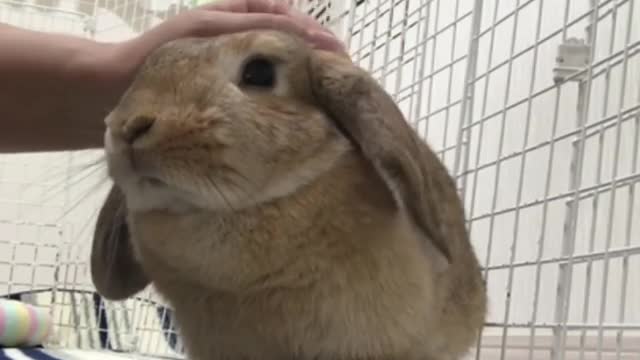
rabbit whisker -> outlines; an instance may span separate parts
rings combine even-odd
[[[115,221],[109,229],[109,243],[114,245],[110,247],[111,251],[107,255],[107,261],[108,267],[107,274],[113,274],[112,270],[116,262],[116,258],[118,251],[119,242],[117,240],[117,235],[118,229],[122,227],[125,217],[114,216],[113,219],[117,219],[123,222],[119,223],[115,223]],[[116,215],[117,214],[125,210],[124,208],[125,202],[120,202],[116,211]],[[111,278],[106,280],[110,284]]]
[[[104,162],[106,158],[104,154],[95,159],[94,159],[85,163],[82,162],[78,164],[62,166],[57,162],[46,168],[41,175],[38,176],[35,180],[38,182],[42,182],[49,178],[52,178],[60,176],[68,176],[77,170],[79,172],[80,172]],[[65,178],[60,182],[65,182],[66,180]]]
[[[43,193],[40,200],[42,202],[47,202],[67,189],[76,176],[83,173],[87,170],[92,169],[104,160],[102,159],[98,159],[87,164],[71,165],[63,166],[58,161],[45,168],[31,180],[24,183],[23,191],[28,191],[34,188],[40,189]]]
[[[73,172],[80,172],[101,164],[106,161],[106,156],[103,154],[96,158],[86,161],[82,161],[78,163],[76,157],[71,161],[76,164],[61,167],[57,166],[51,166],[52,169],[58,168],[56,173],[52,174],[46,172],[42,174],[44,180],[44,177],[61,176],[65,175],[69,176],[73,176]]]
[[[237,197],[245,197],[252,202],[256,202],[256,197],[248,192],[244,190],[242,186],[234,181],[228,181],[227,185],[229,186],[229,190],[234,192]],[[236,180],[246,181],[244,182],[252,186],[254,184],[250,180],[238,173],[235,174]],[[240,191],[233,191],[234,188]],[[230,179],[233,180],[235,179]]]
[[[215,181],[215,180],[209,177],[205,178],[208,184],[209,185],[214,189],[223,200],[228,208],[229,210],[234,211],[236,211],[235,210],[231,204],[228,199]]]
[[[93,223],[92,221],[85,221],[83,225],[79,230],[76,235],[76,237],[74,240],[80,241],[83,237],[82,236],[84,232],[88,229],[89,229],[89,225]],[[99,207],[96,207],[92,212],[90,216],[89,215],[89,219],[95,219],[100,209]]]
[[[48,194],[42,201],[48,201],[55,197],[59,195],[70,188],[72,188],[88,179],[97,174],[102,170],[106,169],[101,166],[96,166],[92,168],[87,167],[81,171],[85,174],[75,177],[72,176],[62,181],[57,185],[53,186],[54,190],[52,189],[48,190]],[[103,178],[108,180],[108,175]],[[103,179],[102,175],[100,178]],[[58,187],[58,189],[54,188]]]
[[[109,177],[104,177],[98,181],[79,197],[79,199],[73,203],[72,203],[71,207],[64,211],[64,212],[58,220],[58,222],[78,207],[84,200],[88,199],[90,195],[96,191],[99,188],[109,182]]]

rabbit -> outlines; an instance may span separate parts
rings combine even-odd
[[[106,118],[105,149],[108,170],[113,186],[99,213],[91,256],[91,274],[97,291],[109,300],[123,300],[151,286],[171,305],[190,360],[456,360],[469,353],[485,322],[487,297],[481,269],[465,227],[465,213],[453,180],[444,165],[407,122],[393,100],[368,72],[354,64],[347,56],[314,48],[295,35],[269,30],[253,30],[207,38],[190,38],[171,41],[151,53],[120,100]]]

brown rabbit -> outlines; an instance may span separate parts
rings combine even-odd
[[[109,299],[125,299],[151,284],[172,306],[191,360],[243,359],[280,360],[457,360],[472,347],[486,316],[486,293],[479,266],[465,229],[464,212],[453,182],[440,160],[408,125],[398,108],[371,76],[341,56],[311,49],[297,37],[273,31],[253,31],[205,39],[176,40],[155,51],[141,68],[135,81],[107,119],[106,148],[109,170],[115,185],[101,212],[94,242],[91,271],[98,291]]]

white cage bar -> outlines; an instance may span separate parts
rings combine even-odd
[[[640,171],[640,3],[635,0],[295,0],[295,5],[318,17],[347,42],[354,60],[373,74],[393,96],[413,126],[432,145],[456,179],[465,202],[471,235],[484,269],[491,304],[486,327],[476,349],[469,354],[469,359],[640,359]],[[104,166],[88,166],[101,160],[99,150],[72,153],[0,155],[0,295],[15,294],[51,310],[57,326],[53,346],[125,351],[134,356],[147,355],[180,358],[183,348],[170,323],[170,312],[150,290],[127,302],[107,303],[94,294],[86,264],[98,204],[106,189]],[[99,40],[121,40],[131,37],[192,5],[176,0],[0,0],[0,22],[46,31],[66,32]]]

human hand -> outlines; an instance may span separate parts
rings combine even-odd
[[[307,40],[313,46],[320,49],[344,53],[345,49],[341,41],[327,29],[323,27],[314,19],[292,8],[282,1],[274,0],[223,0],[195,8],[181,13],[166,20],[150,30],[128,41],[113,46],[110,52],[112,56],[107,56],[112,64],[116,66],[113,70],[119,75],[130,76],[144,60],[151,51],[165,43],[182,37],[205,37],[256,29],[269,29],[280,30],[296,34]]]
[[[141,41],[157,42],[162,43],[182,37],[189,36],[211,36],[254,29],[275,29],[294,33],[306,39],[316,47],[333,51],[344,51],[343,45],[331,32],[320,25],[315,19],[292,8],[286,2],[275,0],[225,0],[211,3],[179,14],[167,20],[155,28],[139,37]]]
[[[292,1],[274,0],[222,0],[199,8],[205,10],[224,11],[234,13],[246,13],[259,14],[256,18],[246,16],[238,21],[239,30],[245,30],[262,27],[293,32],[305,38],[318,48],[325,50],[340,52],[345,52],[346,50],[344,46],[329,29],[323,27],[320,23],[310,16],[301,12],[290,5]],[[258,19],[261,13],[263,19]]]
[[[99,77],[105,91],[113,92],[108,97],[114,99],[119,97],[129,84],[138,67],[142,64],[149,53],[166,42],[185,37],[205,37],[256,29],[267,29],[280,30],[296,34],[307,40],[315,48],[346,54],[345,46],[333,33],[319,24],[315,19],[292,8],[285,2],[278,0],[222,0],[191,9],[169,18],[148,31],[127,41],[103,46],[93,52],[100,52],[91,57],[100,59],[96,73]]]

